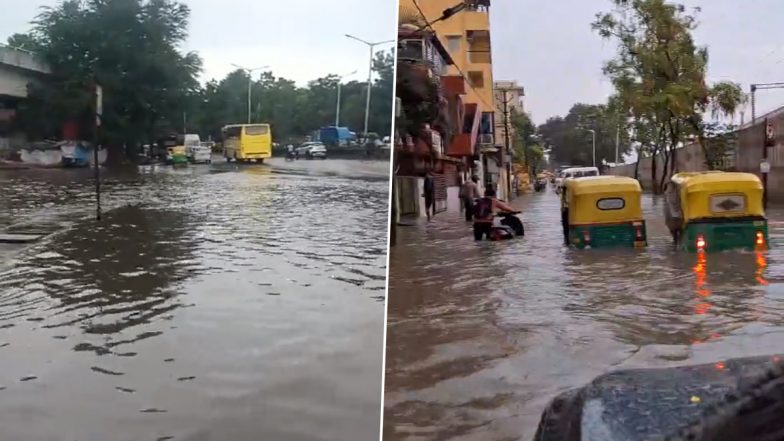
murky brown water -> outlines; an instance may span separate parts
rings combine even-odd
[[[646,250],[570,250],[563,247],[557,198],[550,189],[546,194],[525,195],[513,203],[523,210],[527,236],[513,241],[475,243],[465,222],[455,213],[444,213],[431,225],[399,228],[399,244],[391,253],[385,390],[384,440],[532,440],[542,410],[555,395],[569,388],[583,385],[598,375],[619,368],[668,366],[714,361],[732,357],[784,352],[784,234],[784,210],[770,210],[772,251],[764,253],[729,253],[708,256],[701,262],[696,255],[674,252],[657,201],[646,195],[644,202],[651,246]]]
[[[104,179],[106,215],[100,224],[90,218],[93,197],[89,171],[21,171],[0,173],[0,229],[64,229],[32,249],[18,250],[0,272],[0,439],[45,441],[142,440],[366,440],[378,437],[385,282],[388,164],[328,161],[299,165],[296,174],[274,166],[212,166],[112,173]],[[362,173],[362,179],[348,178],[355,170]]]

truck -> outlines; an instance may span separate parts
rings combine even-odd
[[[345,147],[356,140],[356,134],[345,127],[328,126],[320,129],[318,134],[319,136],[319,141],[326,145]]]

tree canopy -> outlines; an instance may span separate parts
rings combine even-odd
[[[133,145],[154,140],[160,135],[184,130],[216,138],[222,125],[248,121],[247,98],[249,78],[243,71],[234,71],[221,80],[201,84],[198,79],[203,64],[197,52],[183,52],[182,45],[186,41],[190,9],[186,4],[175,0],[66,0],[53,7],[44,7],[34,21],[30,33],[13,35],[8,41],[9,45],[36,52],[50,64],[53,73],[47,81],[30,86],[29,99],[20,104],[18,125],[32,137],[59,137],[64,123],[75,122],[83,138],[91,136],[93,126],[94,84],[101,84],[103,91],[102,142],[112,145]],[[298,87],[293,81],[265,72],[252,80],[253,103],[252,116],[254,122],[267,122],[273,125],[273,136],[278,140],[301,137],[322,126],[334,124],[338,78],[333,75],[313,80],[305,87]],[[383,135],[389,133],[391,125],[394,54],[387,52],[377,54],[374,63],[376,78],[373,84],[369,130]],[[353,81],[342,86],[341,124],[358,131],[363,130],[366,89],[367,83]]]
[[[745,99],[739,85],[732,82],[720,82],[711,86],[706,83],[708,48],[697,46],[692,35],[697,26],[696,14],[699,8],[689,13],[683,5],[662,0],[612,0],[614,7],[613,11],[598,14],[592,27],[600,36],[617,41],[617,56],[605,64],[604,72],[611,80],[616,90],[619,107],[627,120],[641,151],[639,157],[648,154],[653,158],[652,174],[656,176],[656,157],[662,154],[664,171],[661,183],[654,182],[654,191],[658,190],[668,175],[675,171],[677,148],[695,137],[704,149],[709,149],[707,132],[711,130],[704,121],[704,115],[709,109],[715,115],[732,116]]]
[[[575,104],[566,116],[549,118],[545,123],[539,126],[538,131],[550,152],[551,160],[557,163],[567,165],[591,165],[593,161],[593,141],[590,129],[596,131],[596,159],[597,165],[604,163],[614,163],[616,151],[616,137],[619,136],[619,157],[629,151],[628,135],[625,129],[625,121],[618,113],[617,108],[613,107],[611,99],[610,104]]]

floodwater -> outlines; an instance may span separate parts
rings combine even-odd
[[[0,172],[0,231],[58,231],[32,248],[0,251],[0,336],[0,439],[25,441],[164,440],[367,440],[379,436],[388,194],[388,162],[330,161],[291,164],[194,166],[179,170],[163,167],[105,173],[103,221],[93,220],[93,186],[90,170],[55,170]]]
[[[661,201],[644,195],[644,209],[648,224],[649,248],[645,250],[572,250],[564,247],[557,196],[551,191],[523,196],[512,203],[522,210],[527,236],[507,242],[474,242],[468,225],[455,213],[440,214],[432,224],[398,228],[398,245],[391,250],[385,394],[384,440],[532,440],[542,412],[552,398],[567,389],[585,385],[596,376],[616,369],[667,366],[718,361],[728,358],[784,352],[784,234],[784,210],[769,209],[772,250],[764,253],[736,252],[704,257],[674,251],[661,214]]]

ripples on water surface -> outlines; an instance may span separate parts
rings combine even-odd
[[[728,253],[699,257],[674,251],[661,214],[661,203],[646,195],[644,200],[650,245],[647,250],[570,250],[563,248],[557,197],[551,192],[524,196],[513,203],[522,208],[527,237],[503,243],[473,243],[469,228],[456,213],[442,213],[432,225],[400,228],[398,244],[391,252],[385,407],[384,440],[531,440],[547,402],[564,389],[583,385],[599,374],[619,368],[689,364],[742,356],[784,352],[784,235],[784,210],[770,210],[772,251],[761,253]]]
[[[73,226],[25,252],[0,272],[0,440],[240,440],[273,439],[302,440],[365,440],[378,436],[388,180],[273,173],[272,167],[262,166],[208,173],[206,168],[109,175],[106,179],[104,205],[115,209],[107,211],[101,223],[86,218],[93,208],[89,173],[64,171],[0,175],[0,225],[9,229],[54,230],[66,224]]]

